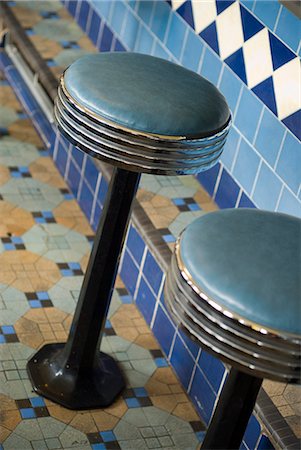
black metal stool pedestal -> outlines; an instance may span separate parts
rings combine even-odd
[[[145,55],[126,53],[106,53],[85,56],[70,66],[61,78],[55,109],[55,115],[60,132],[73,144],[86,153],[116,166],[111,182],[77,305],[69,336],[66,344],[50,344],[43,347],[28,362],[27,369],[34,388],[36,392],[66,407],[73,409],[85,409],[108,406],[126,385],[123,376],[115,360],[99,350],[117,272],[119,260],[131,213],[131,209],[142,172],[170,175],[201,172],[215,164],[221,153],[229,130],[230,114],[225,100],[213,85],[199,76],[181,67],[163,60]],[[177,115],[182,107],[186,112],[183,118]],[[197,100],[204,97],[203,103]]]
[[[28,362],[28,370],[36,392],[72,409],[84,409],[109,405],[125,386],[123,376],[113,358],[99,351],[101,340],[113,289],[120,255],[131,213],[131,206],[137,190],[140,178],[140,174],[116,168],[113,174],[109,189],[86,272],[67,343],[63,344],[47,344]]]
[[[300,315],[300,260],[301,220],[287,215],[251,209],[229,209],[207,214],[197,219],[183,231],[176,244],[165,286],[165,301],[176,323],[205,350],[232,366],[227,376],[202,445],[202,450],[232,450],[239,449],[259,391],[264,378],[290,383],[300,383],[301,330]]]

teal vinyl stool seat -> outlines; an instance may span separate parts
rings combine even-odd
[[[300,383],[301,331],[301,220],[288,215],[252,209],[228,209],[207,214],[197,219],[184,230],[177,241],[165,284],[165,301],[176,323],[208,352],[232,366],[201,448],[208,449],[238,449],[254,406],[263,378],[290,383]]]
[[[99,350],[115,280],[120,256],[141,174],[150,173],[161,175],[171,175],[194,174],[210,168],[217,162],[222,152],[230,127],[231,115],[224,97],[211,83],[193,72],[165,60],[146,55],[131,53],[103,53],[84,56],[75,62],[65,71],[60,80],[54,113],[59,130],[69,142],[87,154],[115,166],[112,177],[68,338],[67,343],[51,344],[42,347],[27,364],[28,373],[35,391],[66,407],[73,409],[88,409],[107,406],[112,403],[125,385],[125,380],[115,360]]]

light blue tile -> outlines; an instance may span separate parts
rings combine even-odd
[[[251,192],[257,171],[259,164],[259,158],[256,154],[251,146],[242,138],[239,148],[237,157],[233,171],[234,176],[246,191],[247,193]]]
[[[265,159],[267,162],[273,166],[277,158],[280,147],[284,133],[285,129],[284,125],[267,109],[265,108],[261,123],[258,132],[255,143],[255,146],[260,153]]]
[[[114,1],[113,4],[113,10],[111,13],[111,26],[116,33],[120,34],[122,27],[125,15],[126,15],[126,7],[123,1]]]
[[[205,53],[200,72],[202,76],[206,78],[210,81],[215,85],[217,84],[222,66],[222,63],[218,56],[210,49],[208,47],[205,51]]]
[[[239,95],[241,88],[243,85],[242,81],[235,76],[231,69],[224,65],[224,69],[219,88],[225,97],[233,114],[236,108]]]
[[[183,46],[184,38],[185,33],[188,26],[183,20],[182,18],[175,13],[173,13],[169,30],[166,42],[166,46],[174,56],[178,59],[180,59],[181,54]]]
[[[126,22],[123,28],[121,35],[122,44],[126,45],[127,46],[129,50],[133,50],[135,46],[136,41],[139,27],[139,22],[132,12],[131,10],[128,10],[126,17]]]
[[[153,52],[153,56],[155,56],[164,59],[169,59],[169,55],[167,51],[164,48],[162,44],[158,41],[157,43],[156,41],[155,47]]]
[[[96,0],[89,0],[92,4],[95,11],[97,11],[102,18],[108,19],[108,18],[110,14],[110,10],[113,2],[110,0],[100,0],[102,1]]]
[[[280,5],[278,1],[257,1],[255,4],[254,10],[254,14],[268,27],[272,30],[273,30],[275,25],[278,14],[280,7]]]
[[[182,64],[189,69],[196,71],[198,69],[201,56],[203,51],[204,45],[199,36],[195,34],[194,30],[189,29],[188,34],[182,59]]]
[[[142,19],[144,23],[149,24],[154,6],[155,2],[151,0],[141,0],[138,2],[138,6],[136,10],[138,15]]]
[[[281,12],[277,26],[275,32],[275,34],[281,38],[290,48],[296,52],[298,48],[300,42],[301,36],[301,31],[300,22],[298,18],[286,8],[283,7]]]
[[[253,196],[253,199],[259,208],[274,211],[278,200],[282,185],[281,181],[279,179],[271,169],[263,162],[260,169]]]
[[[142,24],[140,24],[139,37],[139,39],[137,39],[136,44],[135,51],[138,52],[146,54],[150,54],[153,46],[154,38],[147,28]]]
[[[234,127],[231,127],[227,139],[222,155],[221,160],[225,167],[229,169],[230,171],[237,150],[238,142],[240,137]]]
[[[170,14],[172,14],[172,12],[170,6],[164,1],[156,1],[155,8],[151,24],[151,29],[160,40],[163,41],[165,35],[168,22]]]
[[[252,142],[256,131],[259,119],[263,106],[262,102],[246,87],[244,87],[243,91],[235,118],[235,124],[238,128],[250,142]]]
[[[293,192],[297,193],[299,188],[301,177],[301,143],[293,136],[288,132],[285,138],[283,147],[281,151],[278,163],[276,169],[277,172],[280,176],[288,185],[293,191]]]
[[[292,215],[301,218],[301,200],[300,200],[295,196],[285,187],[282,193],[280,201],[278,208],[278,211]]]

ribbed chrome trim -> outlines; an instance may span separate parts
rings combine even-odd
[[[224,311],[217,303],[210,299],[194,284],[192,280],[183,269],[183,262],[179,258],[181,235],[176,244],[175,252],[172,257],[171,264],[167,275],[165,287],[165,301],[177,324],[181,326],[191,337],[199,342],[208,351],[224,361],[256,376],[294,383],[300,383],[301,347],[300,336],[283,334],[273,330],[265,330],[259,325],[233,316],[230,311]]]
[[[228,309],[226,309],[215,300],[210,298],[199,286],[197,286],[188,270],[185,266],[181,257],[181,253],[180,246],[181,237],[183,233],[181,233],[175,245],[175,254],[178,266],[182,276],[191,287],[196,294],[204,301],[208,303],[212,308],[214,308],[226,317],[230,318],[233,321],[235,321],[244,327],[247,327],[263,335],[269,335],[273,338],[277,337],[293,343],[294,344],[301,345],[301,336],[297,334],[291,333],[286,332],[282,330],[273,329],[256,323],[243,317],[236,313]]]
[[[92,156],[128,170],[167,175],[192,174],[207,170],[215,165],[221,154],[229,131],[229,125],[221,132],[214,136],[198,140],[184,141],[165,141],[157,137],[149,140],[149,136],[132,134],[118,128],[113,129],[111,124],[103,123],[93,117],[88,117],[73,100],[67,96],[62,77],[55,105],[55,118],[61,131],[69,141],[82,150]]]
[[[72,104],[83,113],[87,115],[87,117],[93,117],[97,121],[101,123],[111,127],[114,129],[123,131],[129,135],[133,135],[145,137],[149,139],[157,140],[170,141],[190,141],[201,140],[202,138],[189,139],[188,137],[184,136],[160,135],[161,134],[150,133],[132,129],[121,125],[105,117],[98,114],[86,107],[85,107],[72,97],[67,88],[64,81],[64,72],[60,79],[60,85],[65,95],[68,99],[71,104]],[[231,120],[231,114],[225,126],[225,128],[230,126]],[[224,131],[224,127],[222,130],[216,132],[211,136],[215,136]]]

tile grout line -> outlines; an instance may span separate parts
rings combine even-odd
[[[153,328],[157,313],[158,308],[160,301],[161,296],[164,288],[165,282],[165,278],[164,274],[163,274],[160,287],[156,298],[156,301],[154,309],[152,318],[150,324],[150,329],[152,330]]]

